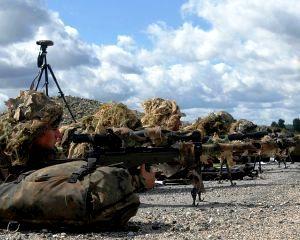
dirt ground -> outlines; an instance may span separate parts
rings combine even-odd
[[[205,181],[205,186],[207,191],[204,195],[204,201],[199,203],[196,207],[192,207],[192,199],[190,194],[191,186],[187,185],[176,185],[159,186],[147,192],[140,194],[141,205],[137,215],[130,220],[129,226],[125,231],[109,232],[74,233],[48,230],[36,231],[8,232],[4,229],[0,233],[0,239],[108,239],[204,239],[300,239],[300,162],[292,164],[288,163],[288,168],[278,167],[276,163],[269,163],[263,166],[264,172],[256,179],[247,179],[236,181],[237,185],[232,188],[227,180],[220,184],[215,181]]]

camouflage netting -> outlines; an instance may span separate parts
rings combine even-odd
[[[229,133],[243,133],[243,134],[252,132],[256,131],[256,129],[257,125],[252,122],[245,119],[241,119],[237,121],[231,124],[231,125]]]
[[[212,135],[215,133],[219,135],[228,134],[231,124],[235,121],[233,117],[228,113],[224,111],[219,111],[221,112],[211,113],[207,116],[206,117],[197,119],[196,122],[191,125],[184,128],[184,130],[190,131],[194,130],[198,130],[200,131],[202,136]]]
[[[1,154],[7,156],[7,162],[9,162],[13,165],[26,165],[28,158],[28,152],[33,140],[49,128],[57,128],[61,120],[63,111],[62,107],[57,104],[43,93],[34,91],[21,91],[19,96],[14,99],[9,99],[6,103],[9,111],[0,117],[0,146]]]
[[[179,107],[176,103],[175,101],[167,100],[165,100],[161,98],[152,98],[154,99],[149,99],[142,103],[145,113],[141,120],[144,127],[152,127],[159,126],[163,129],[177,131],[179,127],[181,124],[180,119],[183,115],[180,111]]]

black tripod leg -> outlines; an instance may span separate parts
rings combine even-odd
[[[42,67],[39,72],[37,76],[34,80],[35,82],[35,80],[38,76],[38,80],[35,90],[36,92],[40,83],[40,81],[44,71],[44,67]]]
[[[40,69],[38,73],[31,83],[30,88],[30,90],[33,90],[35,86],[35,82],[36,80],[40,75],[42,70]]]
[[[76,123],[75,117],[74,116],[64,96],[64,94],[61,89],[53,72],[50,65],[48,64],[47,66],[55,83],[59,91],[59,93],[63,99],[64,102],[74,122]]]
[[[48,79],[48,75],[47,66],[49,65],[45,65],[45,82],[46,96],[49,96],[48,91],[48,87],[49,83]]]

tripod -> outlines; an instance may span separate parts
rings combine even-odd
[[[76,123],[75,117],[74,116],[70,108],[60,87],[57,80],[51,67],[47,62],[47,60],[46,56],[47,52],[46,50],[48,46],[52,46],[53,42],[49,40],[41,40],[36,42],[38,44],[36,45],[41,45],[39,54],[37,60],[37,65],[40,69],[37,75],[32,82],[30,87],[31,91],[34,87],[36,79],[38,79],[38,81],[35,87],[35,91],[37,91],[39,85],[43,74],[44,73],[45,78],[45,82],[44,84],[46,92],[46,95],[49,96],[48,93],[49,78],[48,77],[48,69],[59,91],[60,96],[63,100],[74,122]]]

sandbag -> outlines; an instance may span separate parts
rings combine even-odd
[[[36,224],[40,226],[63,226],[80,227],[87,226],[96,229],[116,227],[122,227],[128,222],[130,218],[136,214],[140,202],[138,196],[133,192],[133,188],[131,184],[131,177],[126,169],[111,167],[100,167],[96,168],[90,173],[72,183],[69,178],[83,166],[88,164],[83,161],[76,161],[47,167],[33,172],[26,173],[24,178],[14,182],[6,183],[0,185],[0,222],[5,223],[11,221],[15,221],[26,224]]]

